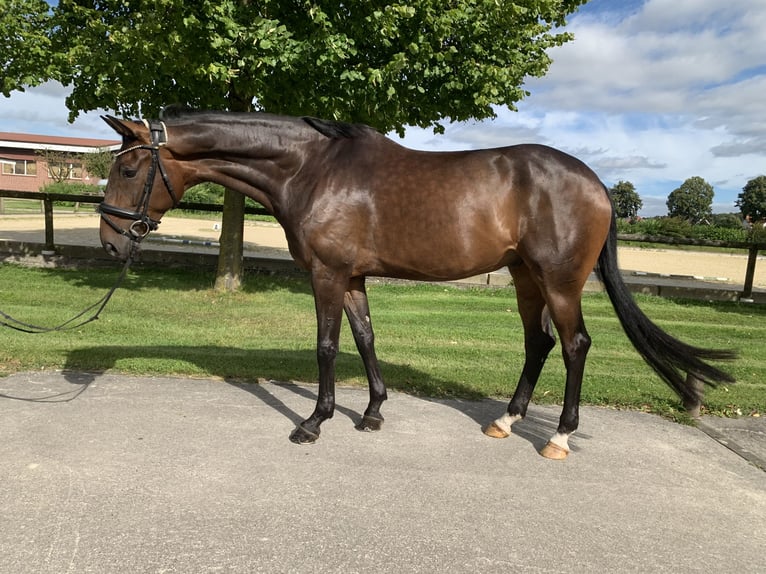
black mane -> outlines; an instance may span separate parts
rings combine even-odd
[[[261,112],[245,113],[222,112],[202,110],[182,105],[172,105],[163,109],[160,115],[160,120],[173,120],[196,116],[200,117],[216,115],[220,117],[233,116],[247,116],[256,117],[260,115],[271,117],[275,119],[288,119],[295,120],[299,119],[324,136],[331,139],[352,139],[369,135],[376,132],[373,128],[363,124],[355,124],[337,121],[327,120],[306,116],[299,118],[293,118],[286,116],[272,116]]]
[[[333,139],[352,139],[368,135],[376,130],[364,124],[352,124],[343,122],[320,119],[306,116],[301,118],[313,128],[326,137]]]

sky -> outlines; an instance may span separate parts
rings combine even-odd
[[[575,40],[550,51],[553,62],[546,77],[530,79],[525,86],[531,95],[518,104],[518,112],[499,107],[495,120],[448,124],[444,135],[435,135],[432,130],[409,128],[404,139],[392,138],[410,147],[428,150],[472,149],[527,143],[541,143],[556,147],[585,161],[609,187],[621,180],[633,183],[643,202],[642,216],[666,215],[667,196],[689,177],[700,176],[715,188],[714,213],[738,212],[734,203],[746,182],[766,171],[766,0],[591,0],[568,20],[567,30],[574,33]],[[64,102],[69,89],[52,83],[0,98],[0,131],[114,139],[115,135],[101,120],[97,111],[83,114],[71,125],[67,120],[68,112]]]

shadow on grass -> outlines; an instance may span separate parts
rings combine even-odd
[[[254,381],[265,379],[304,398],[315,402],[317,397],[316,386],[290,382],[297,373],[316,372],[314,351],[274,349],[247,350],[238,348],[206,346],[194,347],[168,346],[99,346],[72,350],[68,356],[63,374],[68,382],[85,388],[97,379],[99,375],[115,367],[119,361],[127,359],[149,359],[183,361],[196,365],[206,376],[219,377],[229,384],[250,393],[297,425],[311,413],[297,413]],[[416,396],[422,400],[447,406],[465,415],[482,427],[505,412],[507,403],[499,400],[484,397],[475,391],[457,382],[435,379],[430,375],[409,366],[380,362],[389,389]],[[549,410],[532,407],[526,419],[514,425],[514,434],[528,441],[538,450],[543,447],[558,425],[558,415]],[[361,361],[355,354],[339,353],[337,363],[338,379],[342,380],[363,374]],[[335,411],[358,423],[362,415],[338,403]],[[244,357],[248,366],[244,369],[232,369],[232,364],[242,365]],[[589,438],[578,433],[579,439]]]
[[[196,270],[157,268],[150,266],[132,267],[119,289],[126,291],[137,291],[159,289],[171,296],[173,291],[205,291],[213,288],[215,281],[215,272],[203,269]],[[123,267],[123,263],[115,262],[114,268],[77,268],[71,269],[49,268],[37,269],[41,273],[63,280],[75,286],[108,290],[114,285]],[[250,271],[245,273],[241,292],[248,293],[278,290],[286,290],[292,293],[311,294],[311,288],[307,277],[299,277],[263,271],[263,272]]]

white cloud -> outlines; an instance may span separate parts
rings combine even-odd
[[[98,112],[82,113],[73,124],[68,121],[69,110],[64,102],[70,90],[56,82],[49,82],[40,86],[28,89],[24,92],[16,92],[9,98],[0,97],[0,131],[53,135],[65,135],[75,137],[89,137],[114,139],[114,133],[100,118]]]

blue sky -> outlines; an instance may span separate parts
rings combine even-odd
[[[587,162],[609,186],[620,180],[632,181],[645,204],[641,215],[664,215],[667,195],[689,177],[701,176],[715,187],[714,212],[737,211],[733,204],[746,181],[766,172],[766,2],[758,0],[592,0],[570,18],[567,29],[575,34],[575,40],[550,52],[554,62],[545,78],[530,80],[526,87],[532,94],[518,105],[518,113],[499,108],[497,120],[450,124],[444,135],[434,135],[431,130],[409,129],[403,143],[414,148],[434,150],[479,148],[529,142],[548,144],[568,152]],[[114,137],[95,112],[81,115],[74,124],[67,124],[66,89],[56,84],[48,84],[0,99],[0,130],[84,137]]]

